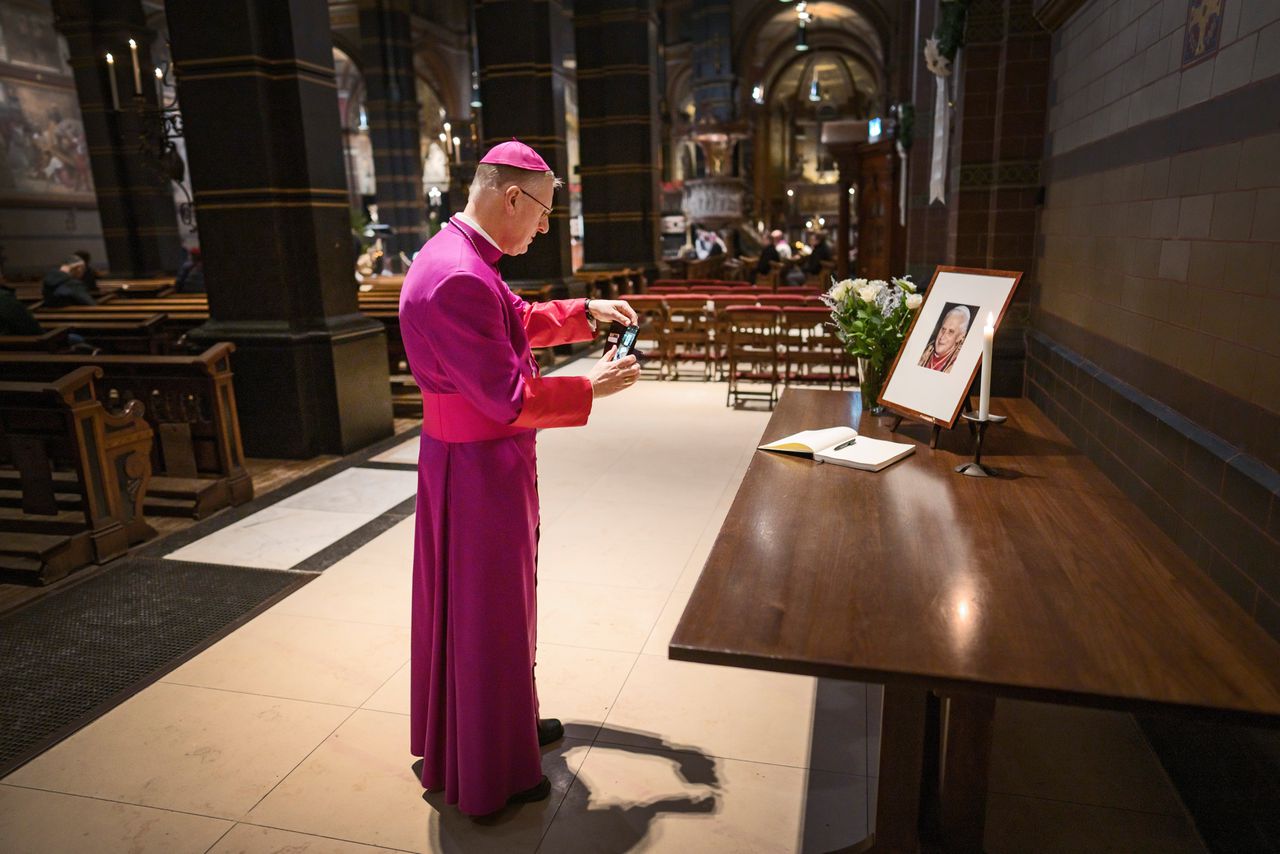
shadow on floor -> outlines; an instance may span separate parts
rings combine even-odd
[[[706,787],[711,791],[699,796],[665,797],[646,802],[626,804],[593,802],[592,792],[568,765],[565,752],[554,746],[544,749],[543,771],[553,784],[552,803],[563,796],[555,812],[573,816],[574,836],[580,841],[581,849],[600,854],[622,854],[633,850],[644,841],[655,818],[664,813],[715,813],[718,805],[717,791],[720,787],[714,758],[696,750],[676,747],[653,733],[622,728],[604,727],[566,722],[566,741],[578,741],[594,750],[606,749],[669,758],[683,782]],[[444,804],[444,793],[427,793],[424,798],[439,814],[441,824],[440,843],[445,854],[460,854],[470,849],[461,841],[475,837],[477,830],[488,829],[497,834],[520,819],[521,813],[534,805],[511,807],[484,819],[473,819]],[[624,736],[629,744],[615,743]]]

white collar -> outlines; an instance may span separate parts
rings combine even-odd
[[[486,240],[495,248],[501,250],[496,242],[475,220],[464,213],[459,212],[452,215],[475,231]]]

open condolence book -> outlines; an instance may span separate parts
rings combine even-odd
[[[843,466],[871,471],[879,471],[914,452],[914,445],[887,441],[859,435],[853,428],[841,426],[815,430],[803,431],[768,444],[760,445],[759,449],[811,456],[816,460]]]

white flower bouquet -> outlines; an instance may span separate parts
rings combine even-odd
[[[909,276],[893,278],[891,283],[882,280],[846,279],[835,283],[822,298],[831,311],[838,336],[849,354],[859,359],[860,382],[864,408],[873,408],[885,373],[901,346],[913,315],[924,301]]]

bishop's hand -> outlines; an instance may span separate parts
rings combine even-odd
[[[593,397],[598,398],[610,395],[629,387],[635,383],[640,374],[640,368],[634,355],[629,355],[619,361],[613,361],[617,348],[613,346],[591,369],[587,375],[592,384]]]
[[[621,300],[602,300],[592,299],[588,306],[590,313],[597,321],[608,322],[616,321],[626,326],[638,325],[638,318],[634,309],[628,302]]]

